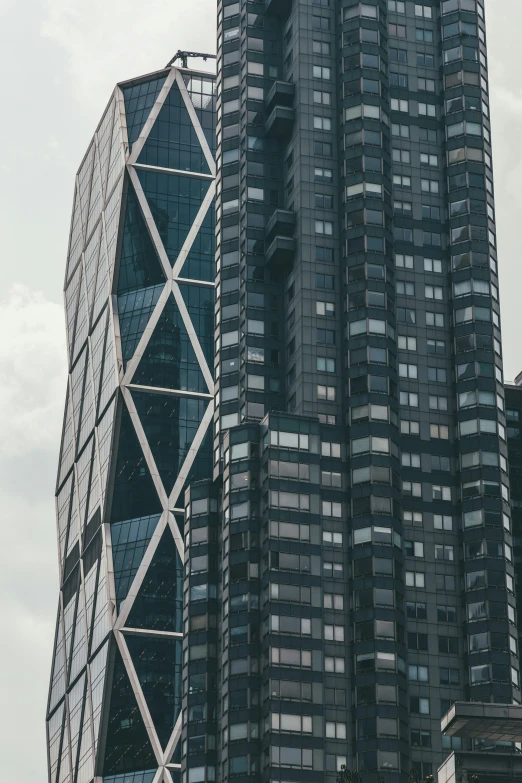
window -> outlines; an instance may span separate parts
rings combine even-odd
[[[451,501],[451,488],[449,487],[437,485],[432,485],[432,500],[438,500]]]
[[[335,316],[335,305],[333,302],[329,302],[317,301],[316,304],[316,314],[322,316],[331,317]]]
[[[340,443],[321,442],[321,452],[322,456],[341,458],[341,447]]]
[[[430,439],[440,439],[449,440],[449,429],[447,425],[430,424]]]
[[[435,180],[421,179],[421,191],[424,193],[439,194],[439,182]]]
[[[323,605],[325,609],[330,609],[343,611],[344,607],[344,599],[343,595],[339,594],[331,593],[323,593]]]
[[[411,177],[402,175],[394,174],[393,177],[393,184],[401,188],[407,189],[411,189]]]
[[[401,457],[401,462],[402,466],[407,467],[421,469],[421,461],[420,454],[410,453],[406,452],[402,452]]]
[[[392,111],[397,111],[405,113],[409,113],[409,103],[407,100],[395,98],[391,98],[391,103],[390,101]]]
[[[315,130],[331,131],[332,127],[332,122],[330,118],[319,116],[314,116],[313,121],[313,126]]]
[[[322,516],[329,517],[342,518],[342,505],[340,502],[328,501],[322,501],[322,508],[321,510]]]
[[[429,19],[432,19],[432,10],[433,12],[432,6],[428,6],[419,4],[415,4],[415,9],[414,7],[416,17],[421,17]]]
[[[410,699],[410,712],[413,714],[430,715],[430,704],[429,699],[425,698],[415,697],[411,696]]]
[[[444,560],[450,562],[454,561],[454,546],[441,545],[437,544],[435,546],[435,560]]]
[[[399,397],[400,405],[405,406],[417,408],[419,407],[419,398],[417,393],[410,392],[404,391],[400,391]]]
[[[415,288],[413,283],[404,281],[397,281],[396,286],[396,290],[397,294],[408,296],[415,296]]]
[[[422,493],[421,492],[421,484],[416,482],[404,481],[402,483],[402,491],[404,495],[408,496],[417,497],[421,497]]]
[[[432,43],[434,40],[433,31],[429,29],[417,28],[415,37],[417,42]]]
[[[321,182],[331,184],[333,180],[333,172],[331,169],[319,168],[316,167],[314,170],[314,178],[316,182]]]
[[[417,345],[416,338],[414,337],[398,336],[398,349],[402,350],[417,352]]]
[[[313,65],[313,77],[318,79],[329,80],[331,79],[331,70],[329,67],[318,65]]]
[[[404,551],[406,556],[414,557],[419,558],[424,558],[424,545],[422,542],[418,542],[405,540],[404,543]]]
[[[344,674],[345,670],[345,663],[344,658],[336,657],[325,656],[324,662],[325,672],[333,673]]]
[[[330,106],[331,104],[331,95],[329,92],[314,90],[313,93],[313,104],[325,105]]]
[[[420,432],[419,422],[407,420],[401,420],[400,424],[400,428],[401,434],[409,435],[414,436],[419,436]]]
[[[405,583],[407,587],[414,587],[418,589],[425,589],[425,573],[419,572],[405,571]]]
[[[320,235],[333,236],[333,224],[331,221],[315,220],[315,233]]]
[[[407,612],[407,617],[410,619],[427,620],[427,612],[426,603],[412,602],[407,602],[406,608]]]
[[[413,269],[413,256],[409,255],[399,254],[395,254],[395,263],[398,268],[402,268]]]
[[[424,258],[424,271],[436,273],[441,274],[442,272],[442,260],[436,260],[430,259]]]
[[[423,524],[423,516],[422,512],[417,512],[404,510],[403,513],[403,520],[405,524],[420,526],[424,525]]]
[[[318,384],[317,387],[317,400],[335,401],[336,397],[336,388],[333,386],[327,386]]]
[[[438,636],[438,649],[439,653],[444,654],[458,654],[459,652],[458,637],[442,636]]]
[[[436,313],[428,311],[426,313],[426,326],[438,328],[444,328],[444,315],[441,313]]]
[[[406,38],[406,26],[400,25],[393,23],[388,23],[388,32],[391,37],[395,37]]]
[[[418,368],[416,364],[411,364],[399,363],[399,377],[408,379],[413,380],[417,380],[418,376]]]
[[[390,47],[389,50],[389,58],[390,62],[395,62],[403,64],[407,64],[407,50]]]

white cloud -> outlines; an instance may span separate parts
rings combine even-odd
[[[91,0],[88,4],[83,0],[46,0],[47,17],[42,28],[42,34],[54,40],[67,51],[76,95],[81,102],[89,104],[99,112],[102,108],[100,100],[108,99],[111,90],[116,82],[162,68],[178,49],[215,52],[215,2],[211,0],[191,0],[190,11],[185,3],[174,3],[170,0],[149,0],[146,4],[139,0]]]
[[[66,357],[63,307],[46,299],[43,294],[15,282],[4,300],[0,302],[0,392],[0,408],[3,417],[2,436],[0,440],[0,457],[19,457],[35,449],[39,450],[50,448],[55,452],[62,421],[66,382]]]

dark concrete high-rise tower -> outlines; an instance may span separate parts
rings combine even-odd
[[[50,783],[177,783],[180,779],[183,559],[183,491],[188,482],[207,477],[211,469],[213,392],[212,363],[214,288],[215,76],[187,69],[172,67],[117,85],[77,175],[65,285],[69,378],[56,492],[60,578],[60,592],[55,647],[47,716]]]
[[[186,500],[186,558],[182,775],[186,783],[220,781],[333,783],[342,765],[359,773],[363,783],[399,783],[435,772],[449,752],[471,741],[441,736],[440,718],[454,701],[521,702],[503,380],[485,18],[483,0],[366,0],[220,0],[218,7],[216,305],[215,357],[214,482],[192,484]]]

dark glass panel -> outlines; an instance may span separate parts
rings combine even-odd
[[[182,632],[183,592],[183,570],[181,562],[170,528],[168,526],[163,533],[157,548],[135,600],[126,623],[127,627],[176,632]]]
[[[122,406],[122,412],[118,446],[113,499],[111,511],[111,524],[125,520],[134,519],[161,512],[161,505],[152,480],[129,414],[125,406]]]
[[[159,473],[167,494],[171,492],[181,468],[191,446],[208,404],[207,400],[134,392],[133,398]]]
[[[164,748],[168,742],[181,709],[181,680],[182,644],[181,640],[134,636],[127,636],[126,639],[131,657],[139,680],[155,727],[161,744]]]
[[[124,96],[127,128],[129,144],[131,149],[133,144],[137,139],[164,84],[167,75],[136,85],[123,88],[122,91]]]
[[[116,593],[116,598],[119,606],[126,597],[134,577],[136,573],[159,520],[160,514],[156,515],[123,521],[112,525],[111,530],[112,547]]]
[[[212,203],[203,220],[200,228],[179,275],[181,277],[195,280],[214,281],[215,276],[214,271],[214,247],[215,225],[215,208],[214,203]]]
[[[187,331],[173,296],[170,296],[160,317],[133,377],[133,383],[140,385],[151,386],[155,387],[207,393],[208,389],[203,376]]]
[[[213,357],[214,309],[214,304],[215,294],[214,289],[206,287],[190,285],[180,284],[179,288],[188,311],[193,325],[197,335],[208,365],[211,366]]]
[[[103,769],[103,775],[114,775],[137,771],[150,770],[156,767],[155,757],[128,677],[119,650],[116,650],[116,657],[110,693],[110,702]]]
[[[161,284],[155,286],[131,292],[118,296],[118,306],[123,360],[125,366],[132,357],[147,325],[165,285]]]
[[[183,78],[185,83],[208,144],[215,158],[216,138],[215,130],[216,122],[215,114],[216,110],[216,81],[199,75],[183,74]]]
[[[191,177],[177,176],[144,170],[137,170],[138,175],[165,249],[172,264],[176,261],[210,186],[210,180]]]
[[[139,163],[186,171],[210,173],[210,171],[186,107],[178,87],[175,83],[171,89],[161,110],[152,128],[138,160]]]
[[[117,291],[119,295],[130,291],[160,284],[165,282],[165,276],[145,222],[136,194],[131,184],[129,183],[126,206],[118,280],[118,287]]]

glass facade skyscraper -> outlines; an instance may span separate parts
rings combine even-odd
[[[160,783],[180,780],[183,544],[182,534],[183,494],[188,482],[207,477],[211,468],[211,422],[213,407],[212,359],[214,288],[215,78],[208,74],[173,67],[117,85],[77,175],[65,285],[69,378],[56,492],[60,575],[60,595],[47,721],[50,783]]]
[[[48,716],[50,783],[333,783],[342,769],[358,773],[360,783],[413,783],[435,773],[450,752],[511,751],[514,747],[441,734],[440,720],[454,701],[521,703],[515,569],[518,546],[512,518],[507,449],[514,421],[503,380],[484,0],[218,0],[217,78],[176,67],[118,85],[78,174],[65,288],[70,375],[57,489],[61,592]]]
[[[187,576],[182,767],[187,783],[210,781],[334,781],[342,765],[360,774],[363,783],[399,783],[434,773],[451,750],[479,750],[481,743],[441,736],[440,720],[453,701],[520,702],[519,657],[501,343],[485,15],[483,0],[366,0],[222,0],[218,3],[217,212],[214,456],[214,483],[191,484],[186,506]]]

